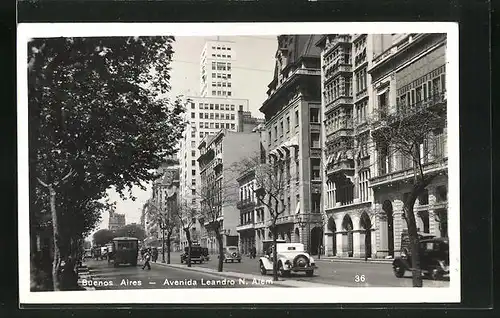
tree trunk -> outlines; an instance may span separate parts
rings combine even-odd
[[[410,242],[410,248],[412,264],[412,277],[413,287],[422,287],[423,284],[420,265],[419,244],[419,240],[417,231],[415,218],[413,208],[416,196],[412,193],[408,199],[404,204],[403,208],[405,215],[408,229],[408,233]]]
[[[58,220],[56,208],[56,192],[52,185],[48,187],[50,198],[50,206],[52,218],[53,236],[53,247],[54,249],[53,254],[52,277],[53,283],[53,287],[54,291],[60,291],[59,275],[60,261],[59,238]]]
[[[215,233],[218,244],[218,252],[219,256],[218,261],[218,272],[222,272],[223,270],[224,255],[223,244],[223,238],[219,231],[219,229],[217,229]]]
[[[171,262],[171,252],[170,248],[171,244],[171,237],[172,233],[170,232],[168,232],[167,235],[167,264],[170,264]]]
[[[277,233],[276,233],[275,228],[276,227],[273,223],[273,245],[274,249],[272,257],[273,257],[273,281],[278,281],[278,269],[277,250]]]
[[[162,263],[165,263],[165,229],[162,229]]]
[[[187,267],[191,267],[191,251],[192,245],[190,232],[189,228],[185,229],[184,229],[186,236],[186,238],[188,242],[188,252],[187,263]]]

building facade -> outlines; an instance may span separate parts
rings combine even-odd
[[[318,35],[283,35],[278,37],[278,46],[274,76],[268,87],[268,97],[259,110],[265,115],[265,125],[262,134],[263,150],[266,154],[267,161],[283,161],[287,178],[288,186],[281,203],[285,207],[285,214],[280,217],[277,223],[279,236],[289,242],[301,242],[305,244],[307,250],[314,253],[321,244],[322,232],[321,201],[322,186],[321,173],[321,116],[320,57],[321,49],[314,45],[322,37]],[[271,235],[269,231],[257,231],[256,240],[270,239]],[[269,211],[266,211],[265,220],[270,218]]]
[[[233,94],[232,86],[234,73],[233,72],[232,65],[235,58],[235,53],[232,42],[226,41],[207,41],[202,51],[200,58],[200,72],[201,76],[200,81],[200,91],[202,97],[206,97],[231,98]]]
[[[414,81],[423,82],[431,73],[439,77],[445,65],[445,38],[430,40],[431,35],[385,34],[332,34],[323,36],[317,44],[321,49],[322,87],[323,149],[323,211],[325,216],[324,241],[326,254],[343,257],[380,257],[393,257],[399,251],[401,234],[406,225],[402,215],[403,196],[409,190],[408,179],[412,177],[410,170],[411,161],[377,144],[372,136],[377,129],[378,114],[382,108],[398,113],[401,104],[409,105],[422,101],[431,94],[416,93],[407,87]],[[418,203],[416,208],[419,231],[437,234],[428,212],[430,198],[422,198],[422,204]],[[439,149],[445,148],[443,135],[440,131],[437,138],[431,138]],[[443,176],[435,179],[439,186],[446,184],[447,178]],[[447,167],[440,158],[439,171],[445,174]],[[427,67],[421,66],[432,61]],[[400,176],[395,179],[392,174]],[[432,185],[429,190],[437,188]]]
[[[224,246],[238,246],[238,233],[235,228],[240,224],[239,210],[236,203],[238,199],[238,183],[236,180],[238,176],[236,170],[232,168],[246,158],[257,154],[259,150],[260,135],[254,131],[243,131],[244,126],[250,129],[251,125],[243,125],[238,132],[222,129],[214,136],[208,136],[203,139],[199,146],[200,154],[198,161],[200,165],[200,172],[202,189],[214,188],[218,199],[215,199],[216,208],[219,209],[219,221],[222,221],[221,233],[223,234],[223,242]],[[204,227],[201,233],[201,246],[208,247],[211,252],[217,251],[217,243],[213,234],[210,230],[210,221],[202,216],[200,220]],[[259,120],[251,117],[245,117],[255,123],[254,128],[259,124]],[[201,202],[201,205],[214,203]],[[244,112],[241,110],[239,115],[242,117]],[[203,198],[207,201],[211,198]]]
[[[145,233],[145,244],[148,246],[161,247],[163,236],[162,229],[162,225],[160,221],[156,216],[159,212],[165,214],[170,213],[174,213],[174,209],[176,208],[179,189],[180,169],[178,159],[173,156],[166,159],[157,172],[161,176],[153,182],[151,197],[145,205],[142,212],[141,221],[144,227]],[[175,229],[172,235],[173,240],[171,250],[175,250],[178,243],[178,229]],[[168,216],[175,218],[174,214]]]
[[[110,213],[109,218],[108,228],[110,231],[114,231],[124,226],[125,226],[126,222],[125,215],[123,214],[114,213]]]

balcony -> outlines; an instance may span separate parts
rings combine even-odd
[[[406,105],[399,105],[395,108],[398,110],[391,112],[383,112],[375,113],[375,120],[372,125],[372,130],[376,131],[389,126],[395,123],[399,122],[403,119],[408,118],[412,116],[418,116],[420,112],[427,111],[433,111],[440,112],[446,110],[447,100],[447,94],[446,90],[441,92],[437,92],[433,95],[423,100],[408,106]]]
[[[252,200],[248,199],[246,200],[242,200],[237,202],[236,207],[241,210],[241,209],[248,208],[253,208],[255,206],[255,202]]]
[[[340,159],[340,160],[327,166],[327,175],[329,175],[341,173],[347,174],[355,172],[354,171],[354,160],[352,159]]]
[[[342,44],[345,45],[350,45],[352,40],[351,36],[349,35],[336,35],[334,38],[327,43],[325,53],[324,55],[327,55],[337,47]]]
[[[249,222],[245,224],[241,224],[236,227],[236,231],[239,232],[247,230],[250,230],[255,228],[255,223],[253,222]]]
[[[257,221],[259,222],[255,222],[254,227],[255,228],[262,228],[266,227],[266,222],[264,221]]]
[[[396,171],[374,177],[370,179],[370,187],[378,187],[393,183],[402,182],[414,176],[413,168],[409,168],[404,170]],[[440,172],[447,170],[447,158],[443,159],[445,160],[436,161],[423,165],[424,174]]]
[[[326,103],[326,113],[327,113],[337,108],[342,105],[351,105],[352,107],[353,101],[353,97],[351,96],[341,96],[335,99],[330,102]]]
[[[298,214],[295,218],[296,223],[300,223],[305,224],[309,223],[316,224],[323,224],[324,216],[323,214],[318,211],[319,212],[308,213],[304,213]]]
[[[336,139],[342,137],[352,137],[354,129],[353,128],[351,124],[350,123],[346,125],[343,125],[345,126],[339,128],[336,130],[328,130],[327,133],[327,139],[328,141]]]
[[[286,224],[295,223],[295,216],[293,215],[286,215],[282,216],[279,216],[276,221],[276,224]]]
[[[369,90],[365,89],[364,90],[359,92],[355,94],[355,100],[358,101],[368,96],[368,91]]]
[[[326,84],[337,75],[341,73],[351,73],[352,71],[352,65],[350,64],[330,64],[329,66],[325,68],[325,77],[323,83]]]

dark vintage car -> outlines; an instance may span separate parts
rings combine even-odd
[[[223,249],[224,254],[224,258],[223,259],[226,263],[230,261],[233,263],[235,261],[241,263],[242,258],[237,246],[228,246]]]
[[[202,257],[204,261],[209,261],[210,259],[208,248],[204,247],[202,247]]]
[[[202,263],[204,259],[203,256],[202,247],[198,246],[192,246],[190,255],[191,257],[191,263]],[[181,254],[181,263],[188,262],[189,248],[190,247],[185,247],[184,251],[185,252]]]
[[[420,263],[420,267],[424,276],[427,276],[435,280],[440,279],[445,275],[449,274],[449,243],[447,238],[427,237],[421,239],[419,243]],[[395,276],[399,278],[403,277],[406,271],[412,271],[412,256],[409,247],[404,247],[401,252],[401,256],[396,258],[393,262],[393,269]]]
[[[112,252],[110,253],[109,260],[112,260],[115,267],[117,267],[121,264],[128,264],[132,266],[137,266],[137,262],[139,251],[138,243],[138,239],[134,237],[118,237],[113,239],[112,244]]]

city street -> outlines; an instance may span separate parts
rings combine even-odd
[[[316,260],[318,268],[315,272],[313,277],[306,277],[302,274],[292,274],[291,277],[279,279],[290,279],[344,287],[412,287],[411,273],[407,272],[404,278],[396,278],[393,273],[391,264],[368,263],[360,262],[345,262],[333,261],[329,259]],[[254,259],[244,256],[241,263],[224,263],[223,267],[224,271],[228,271],[249,274],[260,275],[258,263],[259,258]],[[435,281],[424,278],[424,287],[449,287],[449,281]],[[210,255],[210,261],[202,264],[192,264],[192,266],[217,269],[217,255]],[[171,253],[171,264],[180,264],[180,252]],[[273,276],[269,271],[268,277]],[[161,254],[158,260],[161,263]]]
[[[216,275],[205,273],[193,272],[188,270],[171,268],[160,266],[152,266],[150,270],[142,270],[142,261],[135,267],[124,265],[114,268],[112,263],[108,264],[106,260],[101,260],[97,261],[88,259],[86,263],[90,271],[92,283],[96,290],[131,289],[146,289],[181,288],[213,288],[224,287],[237,288],[260,287],[266,287],[266,285],[258,284],[252,284],[251,280],[243,284],[237,280],[229,279]],[[83,283],[88,285],[88,281]]]

